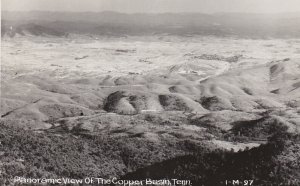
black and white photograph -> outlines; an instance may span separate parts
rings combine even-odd
[[[0,186],[49,186],[53,185],[78,186],[265,186],[300,186],[300,0],[1,0],[1,29],[0,160]]]

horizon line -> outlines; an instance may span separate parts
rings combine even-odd
[[[116,11],[107,10],[103,11],[65,11],[45,10],[16,10],[18,11],[12,10],[2,10],[1,8],[1,15],[2,13],[2,12],[17,13],[28,13],[33,12],[52,13],[107,13],[126,14],[130,15],[139,14],[150,14],[154,15],[165,14],[204,14],[208,15],[225,14],[253,14],[260,15],[258,14],[265,15],[269,15],[288,14],[300,14],[300,11],[282,12],[238,12],[233,11],[231,12],[210,12],[212,13],[204,12],[132,12],[132,13]]]

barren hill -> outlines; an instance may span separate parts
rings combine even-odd
[[[48,37],[59,33],[34,25],[24,26],[22,31],[34,29],[31,33],[36,36],[23,35],[13,38],[2,38],[1,106],[1,124],[0,137],[5,154],[0,156],[1,162],[7,167],[1,177],[8,177],[17,173],[26,175],[33,174],[82,178],[91,175],[107,177],[112,176],[122,177],[141,176],[147,171],[155,177],[152,167],[164,167],[170,163],[175,165],[168,174],[178,176],[182,170],[194,175],[203,166],[199,162],[212,156],[216,158],[206,165],[206,169],[219,171],[240,164],[235,157],[249,158],[251,154],[255,156],[269,152],[267,148],[283,146],[276,154],[267,154],[263,160],[268,169],[258,169],[258,173],[252,174],[259,177],[261,172],[271,180],[270,172],[276,172],[279,161],[292,165],[281,170],[298,170],[296,164],[299,157],[296,151],[297,136],[300,129],[300,63],[299,40],[258,40],[206,37],[147,36],[143,37],[111,38],[94,36],[74,35],[67,37]],[[255,166],[261,166],[259,161],[253,160],[248,164],[244,162],[246,167],[253,172]],[[194,167],[184,169],[185,163]],[[214,181],[211,177],[207,177],[209,183]],[[287,179],[287,174],[283,174],[282,179]],[[228,160],[234,164],[224,163]],[[280,136],[281,132],[288,136]],[[242,177],[237,170],[236,175]],[[141,170],[141,174],[134,171]]]

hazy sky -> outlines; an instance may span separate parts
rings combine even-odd
[[[300,12],[300,0],[1,0],[2,4],[2,10],[17,11],[28,11],[32,10],[51,11],[114,11],[130,13],[143,12],[149,12],[153,13],[162,12],[201,12],[205,13],[224,12],[244,12],[267,13],[290,12]]]

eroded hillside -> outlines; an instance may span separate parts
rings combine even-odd
[[[210,152],[217,149],[238,151],[264,145],[270,137],[280,130],[292,135],[299,135],[300,125],[300,48],[298,40],[241,40],[213,38],[182,38],[178,37],[144,38],[133,37],[122,40],[105,38],[95,40],[81,36],[80,38],[53,38],[33,37],[7,38],[2,42],[1,105],[1,139],[4,150],[0,160],[6,167],[6,176],[27,174],[28,169],[35,175],[44,175],[74,177],[82,177],[90,175],[119,177],[149,165],[190,155],[206,148]],[[38,163],[35,158],[44,152],[48,153]],[[10,146],[19,153],[13,155]],[[75,164],[76,168],[70,166],[71,159]],[[246,152],[240,156],[248,156]]]

